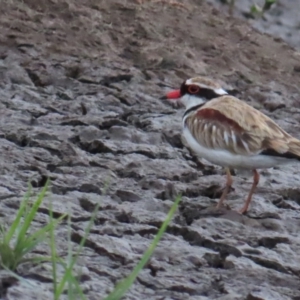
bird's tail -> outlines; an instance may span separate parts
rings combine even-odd
[[[288,153],[293,157],[290,157],[296,159],[300,160],[300,140],[296,139],[297,138],[292,138],[288,143]]]
[[[290,136],[288,137],[283,139],[279,139],[265,140],[265,150],[262,151],[261,154],[271,156],[280,157],[288,159],[296,159],[300,161],[300,140],[297,139]]]

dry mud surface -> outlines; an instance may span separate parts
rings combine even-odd
[[[283,39],[289,44],[294,47],[300,49],[300,36],[299,32],[300,28],[300,0],[276,0],[275,4],[265,13],[263,18],[254,18],[250,13],[250,8],[254,3],[262,7],[266,0],[235,0],[234,8],[232,11],[234,16],[247,19],[253,27],[263,32],[271,34],[275,37]],[[229,6],[226,4],[226,0],[207,0],[208,2],[213,4],[226,14]]]
[[[72,240],[76,249],[95,204],[101,200],[101,208],[78,265],[81,275],[81,282],[88,299],[101,299],[111,291],[115,284],[132,270],[156,233],[178,193],[182,193],[183,197],[180,207],[152,258],[124,299],[179,300],[183,299],[200,300],[212,299],[235,300],[300,299],[300,182],[299,164],[261,171],[261,181],[247,216],[239,216],[234,210],[242,206],[251,185],[250,174],[235,174],[233,188],[226,201],[230,208],[217,211],[213,208],[217,201],[225,181],[223,170],[198,159],[183,146],[179,136],[182,111],[162,103],[158,98],[171,88],[176,87],[185,79],[197,75],[207,75],[218,80],[246,101],[271,117],[288,132],[300,138],[300,54],[281,40],[258,32],[243,20],[233,19],[206,2],[193,0],[185,1],[185,7],[173,6],[162,2],[111,0],[107,1],[5,0],[0,5],[0,150],[0,204],[1,222],[11,222],[30,180],[36,193],[44,184],[48,175],[52,180],[51,194],[46,198],[53,201],[55,217],[72,211]],[[51,274],[49,265],[20,267],[19,274],[27,279],[32,285],[18,283],[1,270],[1,299],[51,299]],[[61,258],[67,255],[67,224],[62,224],[58,229],[57,242]],[[47,222],[48,207],[47,200],[39,212],[34,226],[39,227]],[[49,254],[48,247],[40,246],[36,253]],[[108,179],[110,183],[106,194],[101,193]]]

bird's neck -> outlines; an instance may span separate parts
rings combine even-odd
[[[187,117],[205,104],[205,102],[202,103],[198,104],[193,105],[195,106],[190,106],[187,108],[186,109],[183,116],[183,123]]]
[[[187,94],[185,94],[185,95],[181,97],[180,101],[185,107],[187,111],[193,107],[197,106],[201,104],[204,104],[207,100],[203,98],[200,97]]]

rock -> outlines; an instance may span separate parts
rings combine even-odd
[[[273,248],[279,243],[289,243],[289,239],[285,237],[263,237],[258,240],[259,245],[262,246],[269,248]]]
[[[136,202],[140,200],[141,199],[138,195],[131,191],[121,190],[117,190],[116,195],[123,201]]]
[[[283,297],[278,293],[274,291],[266,289],[257,289],[248,294],[248,295],[246,298],[246,300],[261,300],[274,299],[279,299],[286,300],[290,299],[287,297]]]

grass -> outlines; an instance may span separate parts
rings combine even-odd
[[[117,285],[116,288],[103,300],[117,300],[121,298],[127,291],[131,287],[139,273],[144,267],[149,260],[158,244],[163,235],[175,212],[181,199],[181,196],[178,196],[174,203],[169,211],[167,216],[155,237],[151,244],[142,257],[140,261],[136,266],[129,276]]]
[[[25,280],[17,271],[19,265],[26,263],[35,263],[50,262],[52,266],[53,292],[53,299],[58,300],[66,292],[69,299],[87,299],[82,290],[79,281],[73,271],[79,256],[84,250],[84,245],[92,227],[100,206],[100,201],[95,207],[79,245],[78,249],[74,252],[72,248],[71,233],[71,211],[69,207],[68,214],[62,215],[59,219],[54,219],[53,215],[52,204],[50,203],[48,224],[37,230],[32,230],[33,221],[45,197],[49,184],[49,179],[45,186],[38,195],[34,202],[30,202],[31,194],[32,190],[30,186],[28,191],[22,200],[13,223],[7,228],[1,225],[0,232],[0,266],[4,269],[8,270],[19,280]],[[139,262],[130,274],[116,286],[112,292],[103,300],[117,300],[122,298],[132,285],[140,272],[148,262],[163,235],[175,212],[182,197],[178,196],[169,211],[166,218],[149,247],[145,252]],[[58,224],[67,217],[68,227],[68,256],[63,259],[57,256],[57,248],[55,238],[55,232]],[[32,252],[38,245],[47,241],[50,249],[50,256],[35,256]],[[63,273],[59,279],[57,264],[63,266]],[[31,257],[27,256],[31,253]]]
[[[37,245],[45,241],[49,232],[53,230],[64,217],[62,216],[56,220],[52,219],[49,223],[40,229],[30,233],[32,222],[43,200],[49,184],[48,181],[45,186],[37,197],[36,201],[31,206],[30,200],[31,190],[31,186],[22,201],[16,216],[13,222],[8,229],[1,225],[0,238],[0,264],[2,268],[15,271],[19,265],[28,262],[40,262],[49,260],[49,257],[39,257],[27,258],[27,254],[31,253],[35,249]]]
[[[78,280],[74,277],[73,273],[73,269],[77,261],[80,254],[82,254],[84,245],[87,238],[93,225],[98,211],[100,206],[100,202],[98,202],[94,210],[87,226],[84,232],[84,235],[80,242],[79,246],[74,255],[73,253],[71,237],[71,223],[70,212],[68,215],[68,256],[65,262],[63,260],[62,262],[65,268],[64,273],[62,277],[59,281],[57,280],[56,265],[58,262],[56,258],[56,250],[54,234],[54,230],[51,231],[51,236],[50,240],[52,263],[53,288],[54,294],[54,300],[58,300],[65,290],[66,286],[67,286],[68,299],[74,299],[74,295],[79,295],[81,299],[86,299],[79,284]],[[52,218],[52,210],[50,210],[50,218]]]
[[[276,0],[265,0],[264,5],[262,7],[256,4],[253,4],[250,8],[250,14],[254,17],[258,16],[259,17],[263,17],[265,12],[271,9],[271,8],[276,2]]]
[[[264,0],[264,3],[262,7],[255,3],[250,6],[248,15],[252,17],[263,17],[265,12],[271,9],[273,5],[278,1],[276,0]],[[229,8],[229,15],[233,15],[234,8],[235,6],[236,0],[219,0],[223,3],[227,4]]]

